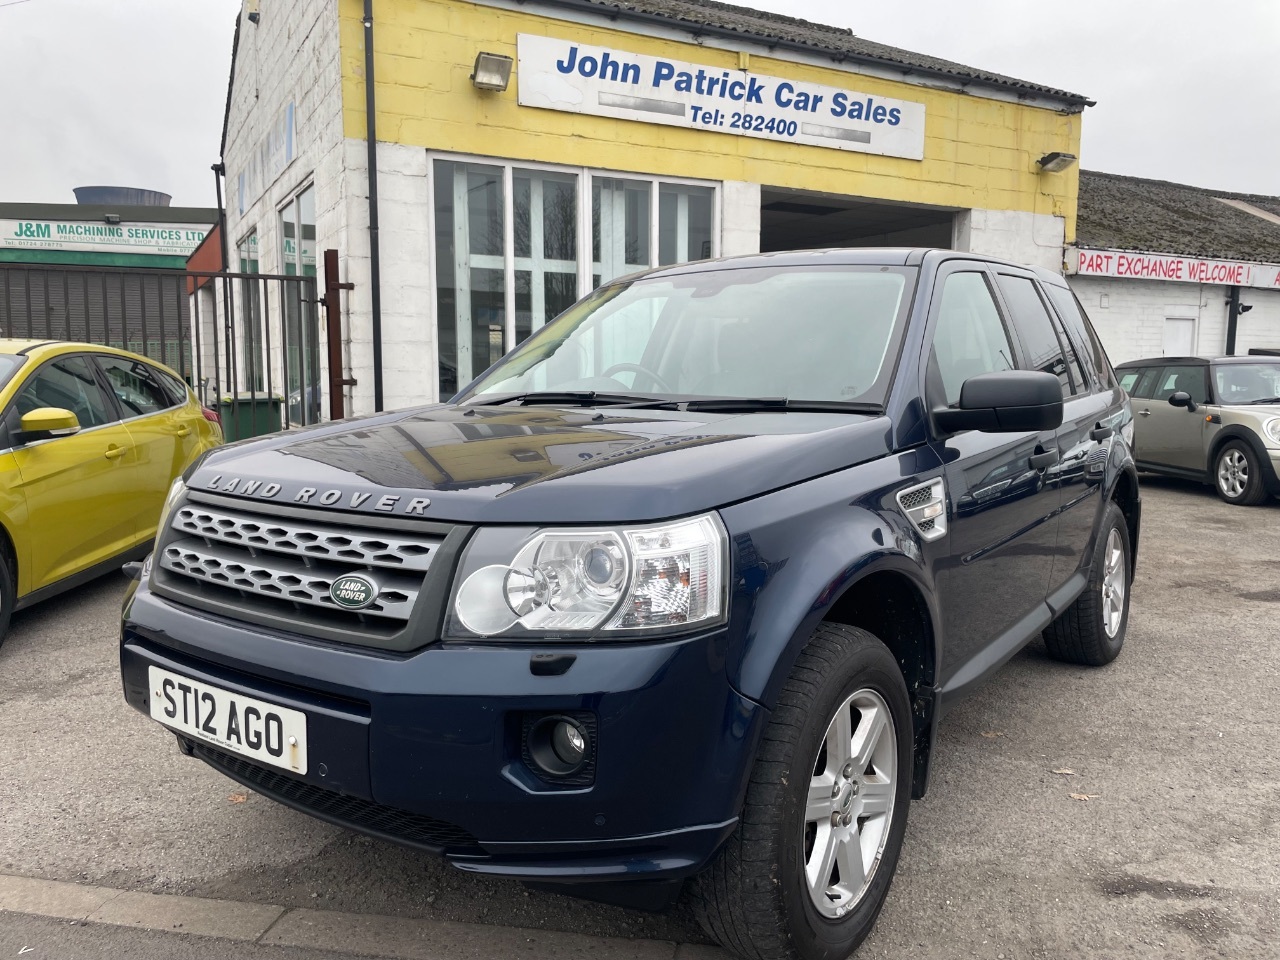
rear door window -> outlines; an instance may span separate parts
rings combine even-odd
[[[1071,290],[1051,284],[1045,284],[1044,288],[1049,298],[1068,330],[1080,344],[1090,351],[1095,373],[1102,387],[1109,388],[1115,384],[1115,375],[1102,344],[1078,299]]]
[[[151,414],[178,404],[167,394],[158,377],[158,372],[147,364],[127,358],[107,355],[97,355],[96,359],[105,373],[112,390],[124,411],[126,419]]]
[[[1059,379],[1064,398],[1071,396],[1079,380],[1080,374],[1076,371],[1074,383],[1063,348],[1046,307],[1037,292],[1034,282],[1028,278],[999,274],[998,284],[1009,306],[1014,324],[1024,348],[1024,365],[1030,369],[1051,373]]]

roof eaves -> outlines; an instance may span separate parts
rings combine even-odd
[[[624,0],[543,0],[546,4],[649,23],[676,24],[697,34],[702,33],[731,39],[745,37],[770,45],[810,53],[819,52],[837,61],[892,68],[965,86],[970,84],[1013,91],[1020,96],[1039,96],[1057,100],[1070,107],[1073,113],[1097,103],[1082,95],[995,74],[989,74],[935,58],[922,57],[914,60],[896,55],[910,52],[863,40],[864,47],[874,48],[881,53],[862,52],[832,43],[783,37],[767,31],[716,24],[675,14],[665,14],[638,9]],[[783,21],[812,28],[815,33],[822,31],[858,39],[849,31],[790,18],[778,17]],[[760,13],[744,8],[702,0],[705,6],[751,14]],[[922,62],[931,59],[933,64]]]

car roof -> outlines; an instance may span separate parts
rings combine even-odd
[[[1205,357],[1182,357],[1170,356],[1129,361],[1116,365],[1115,370],[1166,365],[1217,365],[1237,363],[1254,363],[1280,359],[1274,356],[1260,354],[1256,355]]]
[[[55,344],[57,341],[33,339],[0,338],[0,354],[7,355],[23,355],[37,347]]]
[[[671,277],[725,269],[778,268],[824,265],[919,266],[930,256],[939,260],[965,260],[998,266],[1007,266],[1031,272],[1043,281],[1068,290],[1068,284],[1061,275],[1045,268],[968,252],[939,248],[868,247],[864,248],[836,248],[760,253],[689,262],[651,269],[616,279],[612,283],[623,283],[642,278]]]

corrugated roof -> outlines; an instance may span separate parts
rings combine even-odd
[[[1280,197],[1232,193],[1155,180],[1082,170],[1080,174],[1076,244],[1083,247],[1154,252],[1207,258],[1280,263],[1280,225],[1220,201],[1219,197],[1241,201],[1280,216]]]
[[[710,0],[542,0],[551,4],[586,9],[593,8],[607,14],[642,19],[657,18],[681,25],[723,34],[735,34],[765,42],[804,48],[841,59],[878,65],[947,78],[963,83],[973,83],[1061,101],[1078,110],[1094,103],[1081,95],[874,42],[854,35],[851,30]]]

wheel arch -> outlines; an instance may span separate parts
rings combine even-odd
[[[1116,503],[1125,518],[1130,543],[1129,560],[1129,574],[1131,581],[1135,573],[1141,522],[1141,501],[1136,468],[1128,462],[1118,473],[1111,489],[1108,499]]]
[[[821,620],[864,629],[887,646],[901,669],[912,706],[913,720],[914,760],[912,797],[923,797],[927,788],[929,767],[936,730],[936,703],[933,693],[937,680],[936,672],[939,659],[939,639],[933,609],[918,581],[902,569],[888,565],[868,570],[845,590],[825,612]]]

